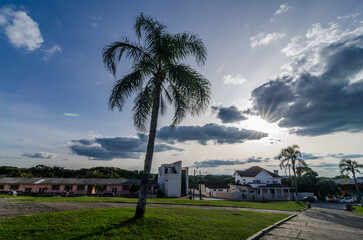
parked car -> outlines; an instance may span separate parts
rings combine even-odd
[[[9,191],[8,190],[7,195],[11,195],[16,196],[18,195],[17,191]]]
[[[354,201],[354,199],[350,197],[340,197],[338,200],[339,203],[353,203]]]
[[[314,196],[307,196],[309,197],[304,197],[303,200],[305,202],[315,202],[316,200]]]
[[[102,197],[115,197],[116,196],[115,193],[111,192],[106,192],[108,193],[104,193],[103,192]]]

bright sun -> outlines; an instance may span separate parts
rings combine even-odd
[[[243,122],[242,123],[242,127],[246,129],[254,130],[268,133],[269,135],[269,137],[275,138],[279,138],[284,132],[284,130],[279,127],[276,123],[269,123],[257,116],[252,116],[254,117],[251,117],[247,120]]]

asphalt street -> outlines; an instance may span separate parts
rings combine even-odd
[[[288,221],[271,231],[260,239],[266,240],[277,239],[277,240],[296,239],[300,239],[313,240],[317,239],[332,240],[363,240],[363,216],[347,211],[345,204],[333,203],[313,203],[311,208],[301,213],[296,217]]]

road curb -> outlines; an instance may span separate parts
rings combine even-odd
[[[294,214],[274,224],[269,226],[255,234],[247,239],[248,240],[255,240],[259,239],[267,233],[269,232],[276,227],[297,216],[299,214]],[[305,210],[304,208],[303,212]]]

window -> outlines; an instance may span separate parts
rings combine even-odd
[[[256,192],[254,190],[250,190],[249,192],[250,194],[254,194]]]
[[[65,185],[64,189],[67,191],[71,191],[73,189],[73,185]]]
[[[60,189],[60,185],[52,185],[51,190],[59,190]]]
[[[167,174],[168,173],[168,169],[166,167],[165,169],[165,173]]]
[[[278,182],[274,180],[273,179],[273,184],[277,184]]]
[[[115,195],[117,192],[117,188],[112,188],[112,191]]]
[[[223,191],[223,189],[218,189],[218,191]]]
[[[18,190],[19,189],[19,185],[11,185],[10,188],[10,190]]]
[[[0,190],[3,190],[4,189],[4,185],[0,185]]]
[[[260,180],[253,180],[253,184],[260,184]]]
[[[122,188],[124,190],[129,190],[129,185],[123,185]]]
[[[31,193],[32,189],[33,188],[25,188],[25,193]]]
[[[77,185],[77,190],[81,191],[85,190],[85,185]]]

